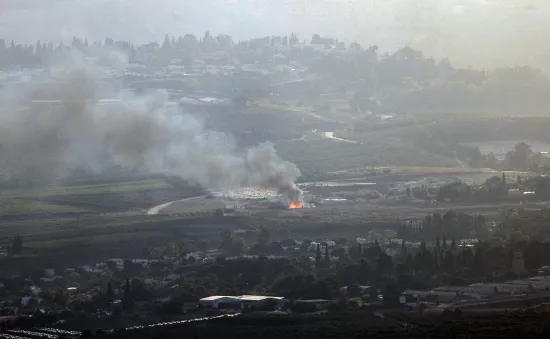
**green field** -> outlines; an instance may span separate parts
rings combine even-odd
[[[163,180],[146,180],[144,181],[134,181],[109,184],[57,187],[52,187],[40,189],[13,189],[0,191],[0,217],[5,219],[14,216],[49,214],[53,215],[116,212],[122,212],[145,209],[167,201],[190,196],[190,192],[174,187]]]
[[[57,187],[38,189],[24,189],[4,190],[0,192],[0,196],[4,197],[31,198],[35,198],[70,195],[92,195],[114,193],[128,193],[145,190],[171,188],[171,186],[163,180],[145,180],[143,181],[133,181],[108,184],[90,185]]]
[[[56,204],[45,202],[15,198],[0,198],[0,216],[18,216],[31,214],[50,213],[54,214],[58,213],[85,212],[88,210],[79,207],[66,205]]]

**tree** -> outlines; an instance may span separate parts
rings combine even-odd
[[[361,290],[359,285],[357,284],[351,284],[347,286],[346,295],[348,298],[352,298],[357,297],[361,295]]]
[[[219,218],[224,217],[224,213],[222,209],[221,208],[217,208],[214,212],[214,217]]]
[[[408,253],[406,258],[405,265],[408,270],[411,271],[414,269],[414,260],[411,253]]]
[[[106,296],[107,300],[109,303],[113,301],[114,299],[114,292],[113,290],[111,281],[109,281],[107,287]]]
[[[426,243],[424,239],[423,241],[422,239],[420,248],[422,252],[425,252],[427,250],[426,245]]]
[[[282,243],[275,241],[271,241],[265,248],[267,253],[273,255],[283,255],[284,253],[284,249],[281,244]]]
[[[133,308],[134,304],[134,302],[131,289],[130,280],[126,279],[124,287],[124,292],[122,300],[122,305],[125,310],[129,310]]]
[[[480,246],[476,250],[474,255],[474,259],[473,268],[475,274],[479,275],[483,275],[486,271],[486,262],[484,252],[485,252],[484,248]]]
[[[129,260],[125,260],[124,263],[124,269],[123,267],[125,278],[130,278],[140,274],[143,268],[142,265],[136,263],[136,264]]]
[[[455,221],[457,216],[456,212],[450,210],[444,214],[443,217],[443,224],[448,227],[448,226],[452,226],[453,222]]]
[[[206,240],[202,240],[204,241],[201,241],[200,246],[200,250],[204,256],[207,252],[208,250],[208,244]]]
[[[166,314],[180,314],[183,305],[183,301],[179,298],[175,297],[177,298],[172,298],[167,302],[163,305],[163,312]]]
[[[376,267],[376,271],[378,275],[379,276],[381,276],[391,273],[393,269],[393,262],[392,257],[384,253],[381,253],[378,258]]]
[[[519,142],[521,143],[516,144],[513,151],[507,153],[506,155],[510,169],[514,169],[523,170],[528,169],[529,165],[529,158],[534,154],[530,146],[524,142]]]
[[[233,241],[230,250],[227,252],[231,255],[237,256],[241,256],[244,252],[245,247],[245,243],[244,239],[240,238]]]
[[[131,279],[130,284],[131,292],[130,294],[133,299],[137,299],[142,300],[147,299],[149,296],[149,288],[144,280],[140,278],[136,277],[135,277]]]
[[[306,239],[304,239],[300,245],[300,251],[305,252],[310,248],[311,242],[310,240]]]
[[[326,243],[325,245],[325,262],[327,265],[330,261],[330,258],[328,249],[328,245]]]
[[[9,254],[10,256],[13,255],[21,254],[23,250],[23,242],[19,234],[17,234],[14,238],[12,244]]]
[[[320,244],[317,244],[316,249],[316,265],[318,268],[321,262],[321,255]]]
[[[446,253],[445,257],[442,264],[443,269],[448,273],[452,273],[454,271],[455,267],[455,262],[453,254],[451,250],[448,250]]]
[[[358,246],[354,246],[349,249],[349,255],[352,260],[359,260],[362,256],[363,258],[363,251],[362,246],[359,242],[357,245]]]
[[[221,237],[221,249],[225,251],[231,251],[231,250],[233,246],[233,240],[231,232],[227,230],[223,230],[220,235]]]
[[[162,49],[164,49],[165,50],[170,48],[170,39],[168,34],[165,34],[164,40],[162,45]]]
[[[319,43],[321,39],[320,35],[318,34],[313,34],[312,38],[310,43],[313,44]]]

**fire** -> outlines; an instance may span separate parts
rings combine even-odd
[[[304,203],[300,201],[301,202],[291,202],[289,206],[290,209],[297,209],[304,208]]]

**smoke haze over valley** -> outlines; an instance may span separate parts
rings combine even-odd
[[[190,115],[182,113],[177,106],[170,106],[166,91],[159,90],[150,95],[137,97],[112,91],[109,95],[117,97],[120,101],[113,105],[103,105],[97,102],[99,91],[106,93],[105,84],[99,81],[97,75],[102,73],[102,67],[73,52],[62,64],[55,64],[47,78],[41,82],[30,82],[23,85],[6,87],[0,94],[3,105],[0,115],[0,170],[7,178],[29,185],[38,184],[54,184],[78,172],[97,174],[117,168],[140,172],[173,175],[196,182],[206,188],[231,188],[245,185],[276,189],[290,199],[300,199],[300,193],[293,183],[301,173],[294,164],[282,160],[269,142],[246,150],[238,150],[231,135],[205,130],[201,122]],[[32,99],[46,94],[60,101],[49,106],[45,105],[32,106]]]

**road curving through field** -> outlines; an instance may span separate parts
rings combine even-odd
[[[325,132],[325,136],[328,138],[339,141],[343,141],[344,142],[357,144],[359,142],[346,139],[340,138],[334,136],[334,132]]]
[[[179,202],[194,200],[206,197],[203,195],[204,196],[200,196],[183,199],[177,200],[172,201],[155,206],[151,208],[146,211],[146,215],[158,215],[160,212],[174,203]]]

